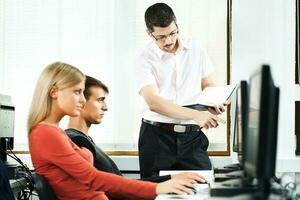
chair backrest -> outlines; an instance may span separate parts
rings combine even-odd
[[[34,175],[33,173],[34,184],[34,188],[38,195],[40,200],[57,200],[56,196],[53,190],[47,180],[43,176],[36,173]]]

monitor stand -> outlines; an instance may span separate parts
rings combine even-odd
[[[212,197],[215,196],[231,196],[248,193],[252,193],[258,191],[258,189],[257,184],[253,183],[253,182],[251,179],[247,178],[238,178],[240,179],[235,179],[229,180],[222,182],[214,182],[210,184],[210,194]]]

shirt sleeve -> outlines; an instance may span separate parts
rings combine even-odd
[[[50,163],[53,163],[79,182],[88,186],[92,190],[105,192],[108,196],[129,198],[154,198],[156,195],[156,184],[154,183],[132,180],[112,174],[100,171],[95,168],[87,161],[75,151],[70,140],[68,140],[68,136],[64,135],[59,129],[56,131],[48,128],[42,130],[30,139],[32,145],[31,151],[37,151],[38,153],[43,155],[43,159]]]
[[[137,89],[138,93],[140,94],[141,89],[146,86],[149,85],[156,85],[156,82],[153,70],[153,67],[150,61],[147,57],[142,54],[139,57],[137,60],[136,65],[136,71]]]
[[[212,73],[213,69],[213,66],[210,58],[209,55],[208,55],[206,50],[202,48],[200,48],[200,57],[201,73],[201,77],[204,78],[208,76]]]

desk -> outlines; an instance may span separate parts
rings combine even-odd
[[[209,199],[209,195],[197,194],[195,195],[158,195],[156,199],[154,200],[169,200],[173,199],[180,200],[205,200]]]
[[[201,188],[200,189],[195,195],[158,195],[156,199],[157,200],[207,200],[250,200],[254,199],[251,194],[247,194],[234,196],[230,197],[210,197],[209,185],[205,184],[200,184]],[[214,182],[214,174],[213,170],[171,170],[163,171],[164,170],[160,171],[160,175],[175,174],[182,172],[193,172],[198,173],[204,176],[206,180],[210,183]]]
[[[239,195],[231,197],[210,197],[208,193],[207,195],[201,194],[197,194],[195,195],[158,195],[156,199],[154,200],[254,200],[254,198],[250,195],[249,194],[243,195]],[[275,198],[277,199],[279,200],[279,198]],[[272,197],[271,199],[273,199]]]
[[[198,191],[198,193],[194,195],[158,195],[156,199],[157,200],[191,200],[206,200],[210,199],[214,200],[231,200],[234,198],[230,197],[210,197],[209,192],[209,188],[205,188],[205,189]]]

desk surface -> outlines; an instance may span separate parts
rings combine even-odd
[[[155,199],[158,200],[177,199],[195,200],[205,200],[209,198],[209,185],[207,184],[200,184],[199,183],[198,188],[199,186],[198,191],[196,194],[192,195],[157,195],[159,196]]]
[[[240,195],[229,197],[210,197],[210,192],[209,185],[207,184],[200,184],[199,187],[200,185],[199,191],[194,195],[158,195],[156,199],[157,200],[172,200],[170,199],[179,200],[228,200],[251,200],[254,198],[249,194]],[[194,172],[201,174],[205,177],[208,182],[214,182],[214,175],[213,170],[185,170],[181,171],[161,171],[159,175],[174,174],[185,171]]]
[[[244,195],[239,195],[231,197],[210,197],[209,194],[199,194],[201,193],[194,195],[160,195],[154,200],[253,200],[253,198],[252,196],[248,194]]]
[[[168,200],[172,199],[181,200],[179,199],[186,200],[205,200],[209,198],[209,197],[210,196],[201,194],[198,194],[194,195],[158,195],[156,199],[157,200]]]

